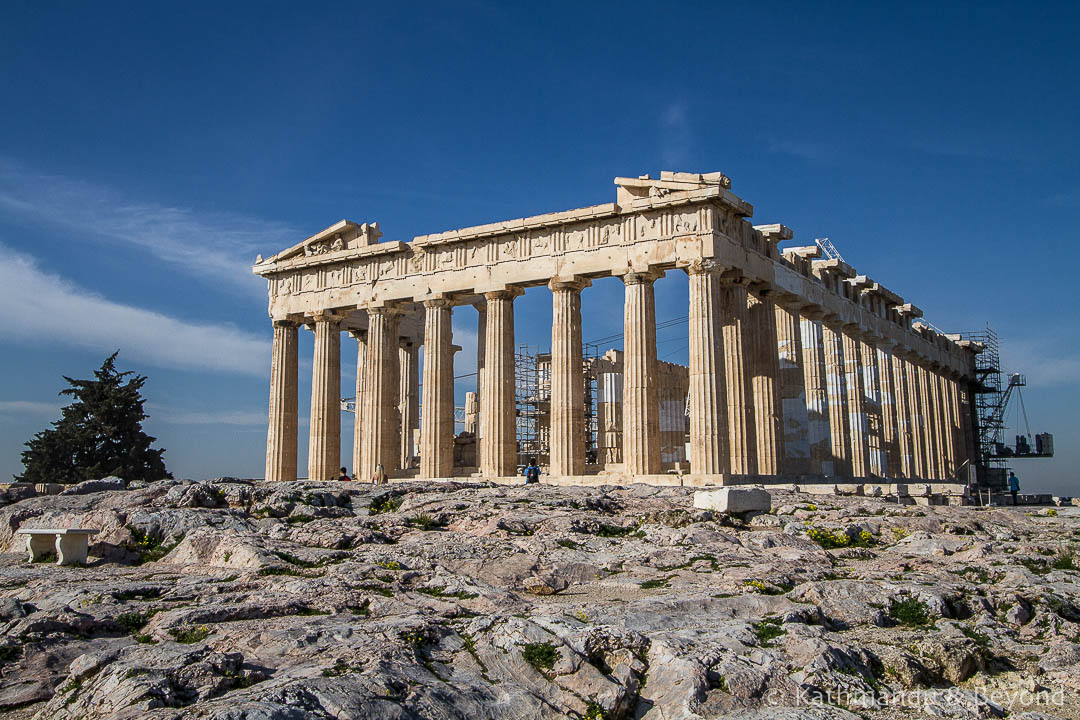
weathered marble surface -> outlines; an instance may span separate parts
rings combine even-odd
[[[141,489],[25,499],[0,508],[0,709],[24,705],[10,717],[66,718],[547,718],[582,717],[635,718],[915,718],[923,715],[894,708],[795,707],[807,691],[865,693],[921,689],[939,716],[981,718],[999,713],[974,691],[1039,689],[1060,693],[1064,707],[1011,707],[1076,718],[1080,691],[1080,572],[1051,568],[1056,554],[1080,541],[1080,519],[1067,507],[1054,517],[1005,509],[902,506],[875,499],[773,493],[773,512],[744,521],[692,508],[692,489],[675,487],[524,487],[425,482],[372,485],[169,481]],[[86,568],[27,565],[15,530],[22,524],[99,527]],[[871,547],[825,550],[806,536],[811,527],[872,537]],[[929,626],[901,627],[890,619],[891,602],[907,597],[926,610]],[[527,644],[551,644],[551,669],[538,670],[523,658]],[[159,559],[139,565],[138,538],[173,547]]]

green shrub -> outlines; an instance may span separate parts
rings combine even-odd
[[[194,644],[203,641],[210,635],[212,631],[204,625],[198,626],[190,626],[182,628],[172,628],[167,631],[178,643],[185,644]]]
[[[264,576],[277,576],[281,575],[288,576],[304,576],[299,572],[290,568],[278,567],[267,567],[259,570],[259,575]]]
[[[137,564],[157,561],[164,557],[179,544],[179,540],[170,544],[164,544],[162,540],[144,532],[132,525],[126,526],[135,542],[133,548],[139,555]]]
[[[135,634],[145,626],[150,619],[157,611],[152,611],[145,613],[135,611],[122,613],[115,618],[115,622],[123,628],[127,632],[131,634]]]
[[[932,624],[928,605],[914,597],[892,598],[888,612],[889,617],[900,625],[910,627],[922,627]]]
[[[774,644],[771,641],[787,633],[782,626],[782,620],[779,618],[766,618],[753,625],[753,629],[756,637],[759,643],[762,647],[770,647]]]
[[[425,513],[421,513],[407,519],[407,524],[412,527],[425,531],[440,530],[444,528],[443,524]]]
[[[20,653],[20,647],[17,645],[0,645],[0,663],[5,663],[17,657]]]
[[[568,539],[560,539],[556,541],[559,546],[570,549],[576,549],[579,547],[578,543]]]
[[[807,530],[807,536],[824,549],[833,549],[851,547],[869,547],[875,543],[875,537],[867,531],[862,531],[854,539],[846,532],[842,530],[832,530],[812,527]]]
[[[1053,569],[1062,570],[1080,570],[1077,566],[1073,550],[1061,552],[1054,560],[1051,565]]]
[[[404,500],[404,496],[399,496],[383,495],[385,496],[373,499],[369,509],[369,514],[374,515],[382,513],[395,512],[400,508]]]
[[[650,580],[639,583],[639,586],[643,589],[655,589],[669,587],[669,579],[674,576],[666,576],[668,577]]]
[[[560,657],[559,651],[550,643],[534,643],[523,645],[522,654],[523,659],[539,671],[551,670],[556,662]]]

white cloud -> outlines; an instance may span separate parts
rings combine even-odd
[[[275,252],[295,243],[298,233],[284,225],[228,213],[200,213],[191,209],[134,201],[110,188],[96,186],[62,177],[26,172],[15,164],[0,158],[0,211],[37,224],[45,224],[68,230],[80,238],[117,242],[139,248],[195,276],[247,292],[265,293],[265,281],[252,274],[251,267],[258,252]]]
[[[266,376],[270,352],[269,342],[261,337],[229,325],[198,324],[178,319],[156,312],[114,302],[77,286],[61,277],[41,270],[32,258],[0,244],[0,331],[6,338],[52,345],[60,344],[90,349],[105,353],[120,349],[123,355],[160,367],[222,371]]]
[[[1030,385],[1036,387],[1073,386],[1080,382],[1080,360],[1072,352],[1063,352],[1047,341],[1034,339],[1009,340],[1002,348],[1002,360],[1009,370],[1025,374]]]
[[[55,402],[51,403],[31,401],[0,401],[0,415],[4,415],[59,416],[60,404]]]
[[[268,422],[267,410],[259,411],[227,410],[192,411],[178,411],[163,407],[147,404],[147,412],[156,422],[164,424],[199,425],[265,426]]]

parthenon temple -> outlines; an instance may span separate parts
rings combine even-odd
[[[601,474],[610,482],[671,482],[700,485],[829,481],[966,482],[977,449],[973,400],[976,343],[939,332],[921,318],[921,309],[815,245],[780,248],[794,233],[782,224],[751,225],[752,206],[732,193],[730,179],[721,173],[662,172],[660,177],[615,178],[615,202],[415,237],[411,242],[382,241],[378,223],[340,222],[284,251],[255,263],[254,272],[267,279],[273,336],[266,480],[294,480],[298,473],[298,327],[314,331],[307,477],[320,481],[336,477],[341,451],[340,377],[342,332],[354,339],[357,362],[353,468],[365,480],[380,466],[391,477],[449,478],[455,476],[454,359],[451,313],[466,306],[478,315],[478,376],[473,417],[477,464],[467,475],[497,481],[521,477],[515,385],[515,300],[528,287],[548,286],[553,305],[545,434],[545,481],[572,482]],[[605,355],[599,391],[587,409],[581,302],[593,279],[618,277],[624,284],[622,352]],[[654,282],[672,271],[689,275],[689,368],[666,368],[657,355]],[[588,410],[605,417],[592,450],[585,443]],[[682,452],[682,420],[661,421],[672,412],[688,418],[688,450]]]

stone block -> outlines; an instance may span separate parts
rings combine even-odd
[[[761,488],[750,488],[727,487],[714,490],[695,491],[694,496],[694,508],[704,509],[727,513],[741,514],[751,512],[768,512],[771,508],[771,496],[767,491]]]
[[[100,492],[122,490],[126,489],[125,482],[120,477],[110,476],[105,478],[84,481],[61,491],[59,495],[79,495]]]

